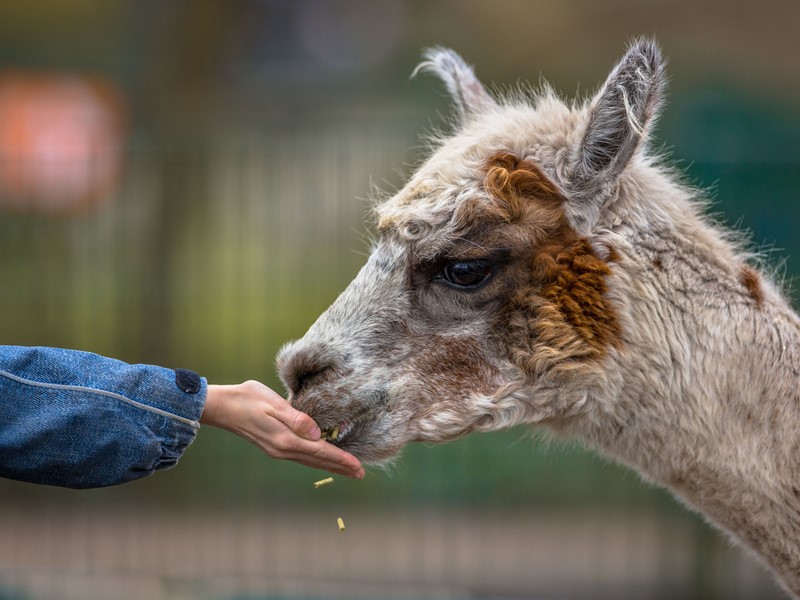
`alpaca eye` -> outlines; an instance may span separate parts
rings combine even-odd
[[[440,276],[434,279],[441,279],[452,287],[460,289],[476,289],[486,282],[492,274],[493,268],[491,264],[485,261],[477,261],[450,262],[443,269]]]

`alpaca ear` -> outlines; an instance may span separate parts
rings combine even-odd
[[[430,48],[423,53],[424,61],[412,72],[412,78],[421,71],[433,73],[442,79],[455,102],[462,119],[478,114],[496,106],[496,102],[485,89],[475,75],[473,69],[455,51],[445,48]]]
[[[632,44],[625,55],[611,72],[603,86],[589,104],[582,140],[573,153],[570,166],[569,186],[573,193],[575,214],[580,216],[581,225],[590,229],[596,222],[604,205],[614,192],[618,178],[637,151],[648,139],[658,114],[665,77],[662,57],[658,47],[652,40],[638,40]]]

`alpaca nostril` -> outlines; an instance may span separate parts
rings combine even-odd
[[[312,347],[301,347],[294,349],[288,349],[279,359],[279,369],[281,377],[288,390],[296,396],[304,389],[328,375],[336,369],[337,361],[332,351],[324,345]]]
[[[292,391],[295,395],[299,394],[302,389],[308,386],[308,384],[321,377],[322,375],[331,370],[331,366],[322,366],[312,370],[304,370],[294,373]]]

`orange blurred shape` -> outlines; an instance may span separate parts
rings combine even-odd
[[[71,214],[110,200],[119,182],[122,164],[124,105],[120,94],[108,83],[90,78],[58,74],[30,74],[13,72],[0,74],[0,209],[56,215]]]

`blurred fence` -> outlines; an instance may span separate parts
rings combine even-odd
[[[204,430],[176,469],[120,488],[76,492],[0,481],[0,599],[201,598],[215,599],[414,598],[776,598],[781,596],[762,569],[662,492],[642,484],[636,476],[578,448],[550,445],[520,430],[472,437],[443,447],[411,447],[392,472],[371,471],[363,482],[345,482],[314,492],[315,472],[265,459],[256,450],[227,434]],[[279,389],[272,362],[279,345],[302,334],[354,275],[368,250],[368,197],[372,184],[392,189],[402,178],[392,168],[415,159],[416,136],[426,120],[418,115],[392,113],[287,127],[274,123],[199,139],[137,138],[127,147],[125,177],[113,197],[90,212],[64,217],[0,213],[0,331],[4,343],[75,347],[138,362],[193,368],[218,383],[258,378]],[[779,228],[800,221],[800,209],[786,200],[800,188],[796,159],[716,160],[712,151],[693,155],[690,173],[707,185],[719,176],[720,208],[740,207],[754,229],[763,221]],[[755,233],[786,248],[793,241],[778,229]],[[664,138],[685,140],[677,125]],[[336,516],[345,517],[346,533],[336,529]]]

